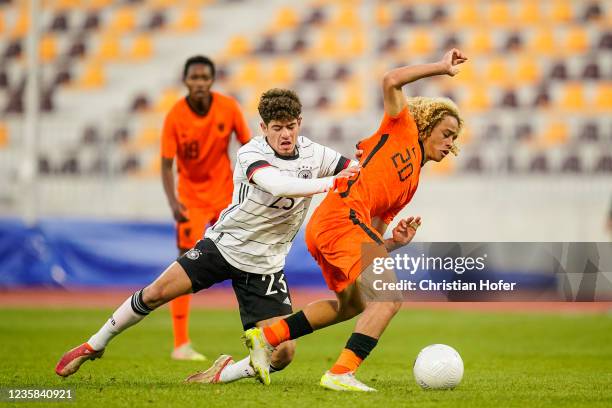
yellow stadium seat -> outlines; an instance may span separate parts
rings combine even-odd
[[[556,40],[553,31],[547,28],[542,28],[536,31],[528,48],[535,54],[550,55],[558,51]]]
[[[135,13],[133,8],[129,7],[120,7],[115,13],[108,27],[111,32],[118,34],[129,32],[134,30],[136,23]]]
[[[167,113],[182,96],[180,89],[174,88],[168,88],[163,91],[160,97],[155,105],[155,111],[162,113]]]
[[[468,2],[456,2],[457,8],[455,22],[459,25],[467,27],[471,27],[481,22],[480,13],[478,6],[474,1],[470,1]]]
[[[121,56],[121,48],[119,38],[113,35],[105,35],[101,40],[98,51],[95,57],[101,61],[113,61],[118,60]]]
[[[378,26],[383,27],[388,27],[392,21],[392,16],[388,4],[382,3],[377,3],[375,7],[376,7],[375,12],[375,19]]]
[[[182,11],[176,23],[175,27],[178,31],[187,32],[193,31],[199,28],[201,24],[199,12],[199,9],[195,8],[187,8]]]
[[[56,38],[51,35],[45,35],[41,40],[39,46],[39,55],[42,62],[45,63],[54,60],[57,55],[57,45]]]
[[[558,106],[563,109],[574,111],[584,109],[586,105],[585,101],[584,92],[584,87],[581,83],[577,82],[570,82],[565,84]]]
[[[3,12],[0,9],[0,34],[3,34],[5,30],[5,20]]]
[[[518,65],[516,71],[516,78],[519,84],[528,84],[533,83],[539,79],[541,75],[538,65],[534,58],[530,56],[524,56],[518,61]]]
[[[90,0],[87,5],[91,8],[94,9],[98,10],[106,8],[110,6],[113,2],[113,0]]]
[[[481,54],[488,53],[492,50],[493,46],[491,40],[491,32],[484,30],[478,30],[473,32],[467,45],[468,52],[471,54]]]
[[[434,45],[432,39],[432,34],[431,30],[422,30],[418,29],[410,32],[407,39],[408,47],[407,49],[408,55],[426,55],[430,53],[434,50]]]
[[[465,102],[460,105],[464,106],[468,111],[481,111],[487,109],[491,106],[490,98],[485,87],[479,85],[472,88],[470,94]]]
[[[585,28],[581,26],[574,26],[566,30],[566,41],[563,50],[569,52],[573,54],[578,53],[583,53],[587,51],[589,44],[588,35]]]
[[[556,122],[549,123],[548,127],[544,131],[542,137],[543,144],[548,146],[553,145],[563,144],[567,142],[568,138],[568,129],[567,124],[563,122],[555,121]]]
[[[324,29],[326,30],[321,30],[318,42],[311,50],[311,56],[315,58],[326,58],[335,57],[339,55],[343,52],[342,48],[338,42],[339,33],[335,30],[329,29]]]
[[[130,58],[134,60],[145,60],[150,58],[153,54],[153,43],[150,36],[146,34],[142,34],[134,38],[129,55]]]
[[[572,18],[572,2],[565,0],[556,0],[551,3],[550,17],[553,22],[558,23],[564,23],[569,22]]]
[[[137,151],[143,150],[150,146],[157,145],[160,139],[160,133],[159,127],[150,125],[142,128],[135,138],[133,144],[133,145],[129,147]]]
[[[229,41],[227,48],[224,55],[228,58],[236,58],[244,56],[250,52],[250,46],[246,36],[240,35],[234,35]]]
[[[331,26],[335,28],[355,28],[361,26],[361,22],[353,4],[345,4],[347,5],[342,5],[335,19],[332,19]]]
[[[236,75],[232,78],[232,86],[239,87],[255,85],[261,81],[262,76],[260,64],[258,60],[251,59],[246,61],[240,66],[238,71]]]
[[[270,81],[273,86],[285,86],[289,84],[293,81],[294,77],[294,73],[292,69],[292,65],[288,59],[279,59],[273,62],[270,73]]]
[[[100,88],[100,87],[104,86],[106,80],[103,68],[101,64],[94,62],[92,62],[86,66],[84,71],[77,83],[81,88],[88,89]]]
[[[496,84],[501,84],[509,82],[509,73],[506,65],[506,61],[501,58],[495,58],[490,61],[488,66],[486,70],[485,79],[490,82]]]
[[[367,45],[366,41],[366,36],[364,32],[360,30],[356,31],[352,31],[351,33],[349,45],[345,48],[345,52],[342,55],[346,57],[351,58],[357,57],[362,55],[365,50]]]
[[[489,4],[489,9],[488,18],[489,22],[497,26],[503,26],[508,25],[511,21],[511,14],[510,10],[506,1],[494,1]]]
[[[540,7],[539,2],[531,0],[522,0],[519,6],[517,17],[518,23],[526,26],[541,22],[542,18],[540,11]]]
[[[12,37],[25,37],[27,34],[30,25],[29,10],[25,7],[21,7],[17,19],[11,31]]]
[[[299,18],[294,8],[292,7],[282,7],[277,12],[270,31],[275,32],[291,29],[297,26],[299,22]]]
[[[595,90],[594,107],[595,109],[602,110],[609,112],[612,108],[612,82],[600,82]]]
[[[475,63],[467,63],[459,66],[459,73],[452,80],[459,83],[468,83],[466,84],[474,83],[477,79],[478,75],[476,70]]]
[[[9,139],[8,132],[8,128],[4,122],[0,122],[0,149],[5,147],[8,145]]]
[[[56,0],[54,6],[58,9],[63,10],[67,10],[76,9],[83,5],[81,0]]]
[[[344,90],[342,98],[338,107],[338,113],[345,114],[352,114],[360,112],[364,109],[365,105],[364,97],[364,93],[361,86],[361,83],[357,82],[348,83]]]

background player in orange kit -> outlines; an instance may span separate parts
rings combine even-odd
[[[221,211],[231,202],[233,188],[231,164],[228,153],[230,137],[234,131],[240,143],[245,144],[250,140],[250,131],[236,101],[229,97],[210,90],[215,78],[215,65],[209,58],[202,56],[193,56],[185,62],[183,73],[183,81],[188,90],[188,95],[176,103],[165,118],[161,145],[162,177],[164,189],[176,223],[177,246],[181,255],[194,246],[197,241],[202,238],[206,227],[215,223]],[[170,307],[173,321],[174,337],[173,359],[204,360],[204,356],[192,349],[188,334],[188,315],[191,295],[185,295],[172,301]],[[175,190],[173,164],[175,156],[177,158],[178,180],[178,199]]]
[[[401,302],[397,296],[390,301],[367,284],[362,273],[371,263],[374,257],[387,257],[389,252],[411,241],[420,223],[420,217],[404,219],[394,228],[390,239],[382,239],[387,226],[411,199],[417,188],[421,166],[429,160],[440,162],[450,151],[457,152],[454,143],[462,128],[462,119],[453,101],[441,98],[406,98],[402,90],[403,86],[419,79],[436,75],[455,75],[458,71],[457,65],[468,59],[459,51],[453,48],[437,63],[401,67],[385,74],[382,84],[385,114],[379,128],[374,135],[359,143],[357,148],[363,150],[360,173],[351,178],[336,182],[335,189],[328,194],[313,215],[306,229],[306,242],[309,250],[320,266],[328,287],[336,293],[337,300],[324,300],[308,304],[305,309],[267,327],[251,329],[244,333],[251,356],[251,364],[260,380],[265,384],[270,383],[269,368],[270,354],[275,347],[285,341],[297,338],[322,328],[351,318],[361,313],[354,331],[336,363],[321,377],[321,386],[341,391],[375,391],[356,379],[354,375],[361,362],[369,355],[392,318],[400,308]]]

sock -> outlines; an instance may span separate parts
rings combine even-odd
[[[264,327],[263,330],[266,339],[271,346],[275,347],[285,341],[292,339],[296,339],[300,337],[313,332],[313,330],[304,313],[301,311],[292,315],[269,326]]]
[[[170,306],[173,323],[174,341],[174,347],[177,348],[189,342],[188,329],[189,306],[190,306],[191,295],[183,295],[171,301]]]
[[[252,377],[256,375],[253,369],[250,365],[250,357],[248,356],[243,359],[239,361],[227,366],[222,372],[220,378],[220,382],[225,383],[233,382],[242,378]]]
[[[330,371],[335,374],[342,374],[356,371],[359,366],[367,357],[376,345],[378,340],[372,337],[359,333],[353,333],[347,343],[340,356]]]
[[[114,312],[109,320],[104,324],[100,330],[89,339],[87,343],[93,350],[99,350],[104,349],[109,342],[118,334],[144,319],[152,310],[146,306],[142,299],[142,290],[136,292],[129,298]]]

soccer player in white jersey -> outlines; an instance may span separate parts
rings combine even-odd
[[[234,188],[232,204],[221,213],[218,221],[193,248],[173,262],[154,282],[130,296],[112,315],[106,323],[86,342],[65,353],[55,368],[57,374],[64,377],[74,374],[85,361],[101,357],[112,338],[140,321],[153,310],[179,296],[200,291],[225,280],[231,280],[239,304],[240,314],[244,330],[272,323],[292,313],[291,297],[284,276],[283,269],[286,256],[307,212],[311,195],[328,191],[337,177],[349,177],[359,171],[356,166],[349,167],[351,161],[333,150],[298,135],[301,122],[301,104],[296,94],[290,90],[272,89],[262,95],[259,105],[263,137],[256,137],[240,148],[234,174]],[[209,370],[190,377],[189,382],[228,382],[254,375],[248,356],[237,362],[224,355],[219,358]],[[292,361],[295,347],[295,342],[286,342],[273,353],[271,371],[283,369]]]

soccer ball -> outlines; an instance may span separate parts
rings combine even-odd
[[[424,389],[453,389],[459,384],[463,376],[464,368],[462,359],[456,350],[448,345],[440,344],[434,344],[426,347],[420,351],[414,363],[413,371],[416,382]]]

